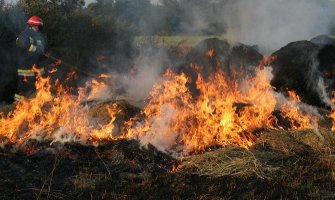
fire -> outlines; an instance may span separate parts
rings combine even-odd
[[[197,82],[197,87],[200,92],[200,96],[194,99],[186,86],[188,79],[184,74],[179,75],[173,74],[170,70],[166,73],[165,78],[162,83],[155,86],[151,94],[151,100],[144,110],[145,117],[144,121],[133,123],[133,127],[128,130],[128,137],[140,139],[142,143],[146,144],[151,143],[165,151],[181,151],[185,153],[202,150],[208,147],[219,145],[236,144],[241,146],[248,147],[253,144],[254,138],[252,134],[254,130],[276,128],[276,120],[272,114],[275,110],[277,103],[277,99],[276,94],[269,82],[270,78],[267,70],[259,70],[256,76],[247,79],[241,83],[235,82],[227,82],[223,71],[219,71],[206,81],[199,75]],[[298,122],[304,122],[297,128],[311,128],[311,121],[310,117],[299,112],[297,107],[287,105],[281,109],[285,116],[290,117],[291,123]]]
[[[289,118],[287,119],[291,119],[291,125],[293,129],[308,128],[313,128],[313,123],[317,121],[318,121],[318,119],[314,117],[307,115],[303,114],[301,110],[300,111],[298,105],[300,101],[300,97],[293,91],[288,91],[290,100],[286,102],[282,107],[283,116]]]
[[[210,58],[212,58],[214,54],[214,49],[211,49],[207,52],[207,56]]]
[[[332,108],[332,111],[330,115],[329,115],[332,119],[332,126],[331,130],[334,131],[335,131],[335,108]]]
[[[277,58],[277,56],[275,55],[267,56],[265,55],[261,61],[258,66],[259,69],[263,70],[265,66],[270,66],[272,62],[276,60]]]
[[[332,108],[331,112],[329,116],[332,120],[332,126],[331,130],[334,131],[335,131],[335,107],[332,107]],[[332,101],[334,104],[335,102],[335,98],[333,98]],[[333,90],[333,95],[334,97],[335,92]]]
[[[111,118],[110,122],[106,125],[102,126],[100,129],[96,129],[92,131],[91,137],[95,139],[96,141],[105,140],[114,139],[113,132],[113,131],[115,127],[114,121],[116,120],[116,113],[120,111],[115,103],[114,105],[113,103],[112,107],[107,107],[108,112],[111,117]]]
[[[88,108],[83,102],[91,98],[109,86],[104,81],[94,80],[88,84],[91,88],[89,93],[84,89],[79,89],[79,95],[75,96],[66,88],[57,82],[53,85],[50,84],[50,78],[39,77],[36,83],[37,91],[36,97],[19,102],[16,106],[16,110],[8,115],[0,117],[0,136],[3,142],[9,142],[23,146],[30,139],[50,140],[52,142],[71,142],[75,141],[97,145],[102,141],[124,138],[140,140],[143,145],[152,144],[162,151],[173,153],[187,154],[204,150],[212,147],[233,144],[245,147],[250,147],[256,139],[254,135],[255,131],[280,128],[278,120],[273,114],[278,109],[282,116],[289,120],[290,128],[295,129],[312,128],[314,118],[300,111],[299,107],[300,99],[294,92],[289,92],[290,98],[283,103],[279,103],[278,95],[270,84],[271,76],[269,68],[257,69],[256,76],[233,80],[227,79],[227,75],[220,69],[206,80],[199,73],[196,85],[200,95],[196,96],[190,92],[187,85],[191,80],[184,74],[176,74],[170,70],[166,72],[161,81],[154,86],[150,94],[149,102],[143,109],[142,114],[125,122],[123,132],[116,133],[116,116],[122,110],[115,103],[107,107],[110,120],[107,124],[94,124],[90,118]],[[194,65],[193,68],[202,68]],[[103,74],[103,78],[109,77]]]
[[[107,96],[111,96],[111,92],[110,89],[111,89],[113,84],[112,77],[106,74],[101,74],[100,76],[96,78],[91,81],[86,82],[86,84],[85,88],[80,88],[83,90],[89,90],[88,92],[84,91],[82,91],[80,92],[83,94],[83,99],[84,98],[87,100],[91,100],[104,98],[105,99],[109,97]],[[84,96],[88,96],[86,97],[84,97]]]
[[[108,130],[112,129],[113,120],[103,128],[93,126],[88,117],[88,110],[81,104],[84,94],[82,94],[76,97],[72,95],[70,91],[57,82],[53,87],[50,83],[50,77],[44,78],[40,74],[37,78],[36,86],[37,92],[35,97],[31,99],[25,99],[17,103],[14,111],[6,116],[0,116],[0,135],[4,141],[19,144],[23,144],[30,139],[49,140],[56,142],[79,141],[85,143],[92,140],[93,141],[103,138],[107,138]],[[113,108],[108,108],[111,115],[114,113]],[[56,88],[55,92],[52,88]]]

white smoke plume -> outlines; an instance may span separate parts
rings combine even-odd
[[[140,107],[144,106],[146,103],[145,101],[148,97],[151,90],[153,86],[162,75],[165,69],[171,67],[166,63],[169,63],[170,57],[169,59],[165,50],[154,48],[149,46],[145,49],[141,49],[138,56],[135,58],[133,63],[121,70],[115,70],[111,67],[110,71],[108,73],[109,79],[107,79],[108,84],[98,87],[97,89],[90,93],[87,100],[96,100],[100,101],[111,100],[118,100],[122,99],[125,100],[131,104]],[[86,82],[86,86],[92,86],[91,81],[88,81],[88,85]]]
[[[319,77],[317,84],[316,89],[319,95],[321,100],[328,106],[329,106],[333,107],[334,105],[334,104],[331,100],[331,99],[328,94],[326,85],[325,84],[324,79],[321,77]]]
[[[240,0],[236,1],[229,1],[223,9],[222,20],[226,21],[228,28],[226,35],[230,39],[246,43],[259,45],[261,53],[271,53],[290,42],[300,40],[309,40],[319,34],[328,34],[330,25],[333,23],[335,14],[334,15],[335,2],[331,0],[265,0]]]
[[[150,131],[148,131],[144,137],[142,137],[140,141],[142,146],[148,146],[146,145],[151,144],[154,146],[159,150],[163,152],[168,152],[172,147],[175,143],[176,140],[178,136],[178,133],[174,132],[171,128],[171,123],[173,123],[173,120],[178,113],[176,110],[174,110],[172,106],[167,105],[163,105],[161,108],[162,115],[159,117],[151,119],[153,123],[151,128]]]
[[[158,51],[150,55],[140,55],[135,62],[134,69],[136,73],[131,73],[119,76],[119,80],[121,84],[125,90],[125,97],[132,102],[138,102],[145,99],[158,79],[163,71],[164,65],[163,61],[165,60],[166,55],[164,51]]]
[[[308,81],[306,87],[312,88],[318,95],[321,101],[326,105],[332,107],[334,106],[334,104],[331,100],[328,85],[325,81],[323,77],[321,76],[321,72],[318,70],[319,62],[317,58],[317,54],[315,53],[312,55],[313,59],[306,77]]]

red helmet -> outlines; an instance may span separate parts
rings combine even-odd
[[[32,25],[39,26],[43,26],[43,21],[40,17],[36,16],[32,16],[32,18],[31,16],[27,22],[27,24]]]

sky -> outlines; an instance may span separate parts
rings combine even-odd
[[[236,41],[252,44],[257,44],[265,50],[270,52],[281,47],[291,41],[304,40],[308,40],[320,34],[327,34],[330,24],[335,24],[335,15],[334,11],[335,7],[331,0],[319,1],[321,0],[248,0],[238,1],[226,6],[225,11],[220,17],[226,21],[229,27],[227,34],[227,37]]]
[[[152,2],[150,3],[156,4],[160,1],[158,0],[149,0]],[[94,0],[86,0],[86,4],[88,4],[96,1]]]
[[[18,0],[5,0],[6,3],[14,3]],[[95,0],[84,0],[86,1],[86,5],[89,5],[87,4],[97,1]],[[160,1],[158,0],[149,0],[152,2],[150,3],[156,4]]]

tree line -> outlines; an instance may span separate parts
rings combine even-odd
[[[120,50],[127,56],[131,55],[131,42],[134,37],[140,35],[167,35],[183,33],[191,30],[183,27],[193,27],[192,13],[194,9],[188,11],[188,7],[194,7],[194,1],[190,0],[162,0],[160,4],[151,4],[149,0],[99,0],[86,6],[84,0],[20,0],[15,4],[6,4],[4,0],[0,0],[0,42],[2,48],[5,45],[11,45],[20,31],[24,29],[26,20],[29,16],[36,15],[40,16],[44,21],[44,25],[43,31],[47,37],[49,48],[58,55],[61,55],[75,64],[89,63],[89,59],[101,53],[101,51],[109,51],[113,53]],[[194,31],[192,34],[219,34],[225,31],[224,24],[213,21],[209,25],[201,30]],[[213,4],[206,0],[198,0],[196,5],[204,11],[217,7]]]
[[[4,70],[4,66],[13,65],[10,61],[9,57],[13,57],[13,49],[15,49],[15,40],[18,34],[24,29],[26,20],[33,15],[39,15],[44,21],[44,25],[43,32],[47,38],[49,50],[55,55],[77,66],[89,66],[89,69],[95,69],[103,55],[114,55],[114,58],[124,58],[129,59],[136,54],[136,49],[133,48],[132,42],[135,37],[141,35],[170,35],[181,34],[204,35],[217,35],[225,33],[227,28],[226,25],[220,16],[222,9],[229,0],[160,0],[158,4],[153,4],[148,0],[98,0],[85,6],[85,0],[19,0],[14,4],[7,4],[4,0],[0,0],[0,57],[1,65],[0,70]]]

